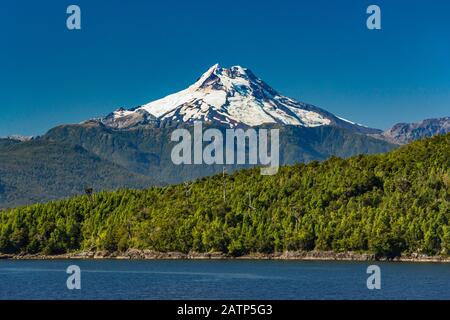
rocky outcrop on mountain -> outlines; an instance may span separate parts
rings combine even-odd
[[[436,135],[445,134],[450,132],[450,117],[442,117],[444,118],[427,119],[417,123],[399,123],[395,125],[390,129],[384,132],[380,135],[378,137],[382,138],[392,143],[401,144],[406,144],[413,141],[418,140]]]

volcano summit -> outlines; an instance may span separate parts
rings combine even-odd
[[[305,127],[334,126],[360,133],[378,133],[379,130],[365,127],[338,117],[320,108],[293,99],[282,95],[268,85],[251,71],[240,66],[234,66],[230,68],[222,68],[216,63],[193,84],[186,89],[157,100],[129,110],[121,108],[100,120],[104,124],[115,129],[126,129],[160,121],[191,123],[198,121],[223,125],[230,127],[252,127],[267,124],[295,125]]]

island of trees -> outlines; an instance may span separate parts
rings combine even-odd
[[[0,252],[12,254],[25,253],[57,254],[81,251],[124,251],[128,249],[148,249],[160,252],[220,252],[235,256],[253,253],[274,253],[288,251],[308,251],[313,250],[366,252],[385,257],[392,257],[413,253],[432,255],[450,255],[450,134],[415,142],[386,154],[353,157],[348,159],[333,157],[326,161],[282,167],[275,176],[261,176],[258,168],[240,171],[229,175],[219,175],[184,184],[140,190],[123,190],[96,193],[44,204],[39,204],[0,211]]]

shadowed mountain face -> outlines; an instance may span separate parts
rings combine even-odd
[[[64,198],[84,193],[86,187],[96,190],[115,189],[125,187],[133,187],[142,188],[156,183],[152,178],[136,174],[109,161],[100,157],[78,145],[65,144],[64,142],[41,139],[18,143],[0,144],[0,207],[9,207]]]
[[[49,131],[42,139],[73,145],[79,145],[103,159],[107,159],[133,172],[151,177],[163,184],[170,183],[175,183],[210,175],[222,171],[223,165],[176,165],[172,163],[171,152],[176,143],[171,141],[171,133],[178,128],[186,128],[192,133],[193,127],[185,124],[162,127],[150,126],[132,130],[114,130],[101,124],[92,124],[90,125],[83,125],[61,126]],[[258,128],[278,128],[280,132],[280,164],[291,164],[299,162],[309,162],[315,160],[323,160],[332,155],[347,157],[357,154],[385,152],[394,148],[391,144],[359,134],[355,134],[347,130],[329,126],[310,128],[295,126],[267,125]],[[239,168],[249,167],[248,165],[229,166],[230,172]],[[210,126],[221,130],[224,136],[227,126]]]

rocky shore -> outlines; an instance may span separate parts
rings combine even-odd
[[[89,251],[69,253],[57,255],[29,254],[0,254],[0,259],[21,260],[47,260],[70,259],[105,259],[148,260],[222,260],[226,259],[235,260],[292,260],[315,261],[382,261],[405,262],[450,262],[450,257],[436,256],[430,256],[419,254],[413,254],[406,256],[397,257],[392,259],[376,257],[374,254],[366,253],[346,252],[338,253],[330,251],[289,251],[281,253],[264,254],[258,253],[241,256],[233,256],[218,252],[208,253],[202,253],[192,252],[188,253],[174,252],[157,252],[149,250],[144,250],[130,249],[124,252]]]

